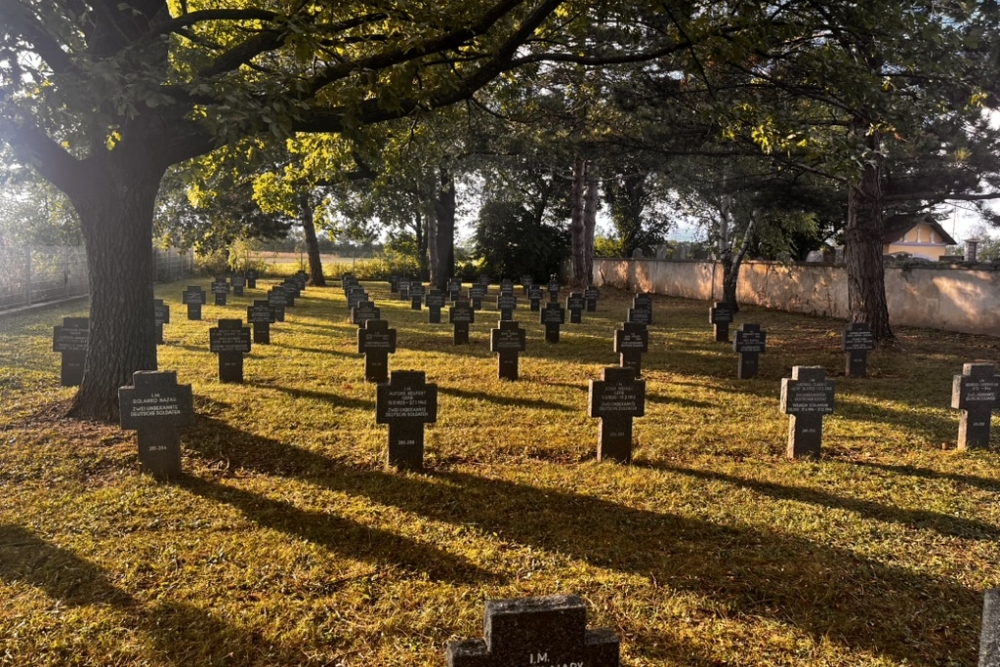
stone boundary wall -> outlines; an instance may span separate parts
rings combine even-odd
[[[988,263],[971,266],[921,263],[904,266],[886,266],[886,291],[891,324],[1000,336],[1000,270]],[[784,311],[847,319],[847,279],[845,266],[816,264],[746,261],[742,266],[737,291],[738,302]],[[707,301],[718,299],[722,294],[722,265],[714,261],[594,258],[594,280],[596,285],[610,285],[631,291],[645,291],[670,296]]]

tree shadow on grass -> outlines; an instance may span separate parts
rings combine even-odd
[[[258,633],[243,631],[190,604],[170,601],[158,601],[149,606],[112,584],[104,570],[70,551],[51,544],[23,527],[14,525],[0,525],[0,580],[9,583],[22,582],[41,590],[52,600],[68,606],[108,605],[121,612],[124,627],[149,636],[154,647],[170,665],[183,665],[247,667],[265,662],[295,662],[294,652],[269,642]],[[13,638],[7,650],[16,649],[17,641]]]
[[[924,468],[918,468],[907,465],[898,465],[861,461],[851,461],[852,465],[867,467],[890,473],[934,480],[947,480],[983,490],[1000,494],[1000,480],[993,479],[970,475],[938,471]]]
[[[464,390],[446,386],[439,386],[439,392],[451,396],[473,400],[482,400],[496,405],[515,406],[534,409],[541,409],[568,412],[577,412],[579,408],[539,399],[533,399],[521,397],[512,397],[490,394],[485,392]]]
[[[454,525],[471,526],[519,544],[564,554],[592,565],[651,577],[663,586],[714,598],[734,617],[760,618],[788,623],[822,641],[831,640],[854,650],[862,650],[917,664],[940,664],[954,659],[972,664],[981,602],[979,594],[951,580],[868,559],[851,550],[830,546],[778,530],[723,525],[696,518],[638,509],[586,495],[451,472],[437,474],[435,484],[424,477],[342,466],[317,454],[271,440],[259,440],[254,447],[233,451],[227,436],[218,439],[223,454],[249,469],[275,475],[274,461],[282,461],[282,470],[309,472],[311,483]],[[886,520],[900,519],[886,509]]]
[[[796,501],[833,509],[841,509],[854,512],[866,518],[889,523],[895,523],[919,530],[931,530],[943,536],[974,540],[985,540],[994,541],[1000,539],[1000,528],[984,522],[925,510],[899,508],[859,499],[839,496],[812,488],[789,486],[764,481],[749,479],[717,472],[651,463],[642,466],[710,481],[718,481],[748,489],[775,499]]]
[[[296,398],[307,398],[326,402],[337,408],[359,409],[371,411],[375,411],[375,402],[348,397],[337,393],[295,388],[266,383],[259,383],[254,386],[280,391]],[[359,378],[357,383],[363,383],[365,379]]]
[[[493,574],[447,552],[386,530],[365,526],[331,512],[319,512],[302,510],[285,501],[271,499],[231,486],[220,484],[189,475],[178,477],[177,485],[204,498],[234,507],[257,524],[310,541],[341,555],[382,565],[399,565],[426,573],[431,579],[456,582],[476,582],[496,579]],[[277,441],[235,430],[222,422],[200,419],[213,422],[208,427],[219,436],[218,442],[224,446],[237,442],[258,452],[271,452],[285,448],[293,450],[304,465],[297,470],[307,469],[315,473],[329,469],[334,463],[321,455],[281,444]]]

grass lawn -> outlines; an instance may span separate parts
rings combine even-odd
[[[438,423],[426,427],[426,473],[398,473],[384,467],[387,428],[375,423],[375,386],[363,381],[363,366],[340,287],[310,288],[245,362],[245,385],[219,384],[216,357],[208,352],[208,330],[219,317],[243,317],[258,288],[222,307],[205,305],[203,321],[189,322],[180,301],[185,282],[156,287],[172,309],[159,364],[194,387],[197,422],[183,436],[184,477],[161,484],[138,472],[135,435],[110,426],[61,420],[74,389],[58,387],[59,355],[51,352],[52,327],[65,316],[87,314],[83,304],[2,319],[0,331],[0,665],[286,666],[313,665],[372,667],[442,665],[448,639],[481,637],[483,600],[575,592],[586,600],[591,627],[610,627],[621,639],[624,665],[879,665],[974,666],[984,588],[1000,586],[1000,453],[955,451],[959,414],[949,407],[952,379],[965,361],[998,361],[998,339],[900,327],[900,348],[871,354],[868,379],[844,379],[839,342],[844,322],[745,308],[736,322],[759,322],[769,335],[758,379],[739,382],[732,348],[712,342],[707,303],[654,297],[655,319],[643,365],[647,388],[646,416],[635,421],[634,466],[595,462],[598,421],[587,417],[587,382],[617,363],[611,336],[627,311],[627,295],[604,289],[598,312],[562,329],[561,343],[549,345],[523,297],[516,315],[529,333],[518,382],[499,381],[488,341],[497,313],[478,312],[470,346],[453,347],[451,326],[426,324],[427,316],[390,297],[386,283],[365,285],[399,336],[389,369],[422,369],[439,388]],[[788,420],[778,409],[780,381],[794,365],[824,365],[837,382],[837,413],[825,419],[822,461],[785,460]]]

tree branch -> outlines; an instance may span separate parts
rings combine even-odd
[[[56,73],[65,73],[74,67],[69,54],[63,50],[61,45],[42,23],[17,0],[0,0],[0,23],[6,24],[7,29],[21,37],[33,45],[35,53]]]
[[[11,119],[0,119],[0,139],[9,145],[20,159],[31,166],[44,178],[68,195],[78,187],[76,175],[80,162],[36,126]]]

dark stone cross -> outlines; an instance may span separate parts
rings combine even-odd
[[[546,303],[540,312],[540,323],[545,325],[545,341],[552,343],[558,343],[560,335],[560,326],[565,323],[565,311],[556,300],[556,302],[551,301]]]
[[[287,302],[287,297],[284,290],[275,287],[267,293],[267,300],[274,310],[275,314],[275,320],[278,322],[285,322],[285,309]]]
[[[449,322],[453,324],[454,328],[454,345],[469,344],[469,325],[475,322],[475,312],[468,300],[453,301],[453,305],[449,309]]]
[[[365,322],[364,328],[358,328],[358,352],[365,355],[365,379],[370,382],[384,382],[389,378],[388,365],[388,354],[396,352],[396,329],[390,329],[388,320],[373,319]]]
[[[249,327],[244,327],[241,319],[219,319],[217,327],[210,328],[210,351],[219,355],[219,382],[243,383],[243,365],[244,355],[251,351],[251,331]]]
[[[162,299],[154,299],[154,323],[156,331],[156,344],[164,344],[163,333],[163,325],[170,322],[170,310],[169,305],[165,304]]]
[[[201,313],[202,307],[207,301],[205,291],[199,286],[188,286],[182,294],[182,301],[187,307],[187,314],[188,320],[201,320]]]
[[[487,274],[480,274],[477,279],[478,284],[484,288],[484,297],[488,292],[488,288],[492,278]]]
[[[354,305],[351,310],[351,323],[363,328],[368,320],[376,320],[381,319],[380,314],[380,310],[373,301],[364,300]]]
[[[410,280],[405,277],[398,282],[398,290],[399,300],[405,301],[409,300]]]
[[[376,400],[376,423],[389,425],[388,464],[399,469],[421,470],[423,466],[424,440],[424,424],[437,422],[437,384],[426,384],[424,371],[393,371],[389,383],[378,384]]]
[[[369,296],[363,287],[359,286],[352,286],[347,293],[347,304],[349,309],[352,309],[362,302],[369,301]]]
[[[598,462],[607,459],[623,463],[630,463],[632,456],[632,419],[644,415],[645,391],[645,382],[636,379],[633,371],[628,368],[604,368],[601,381],[590,380],[589,417],[601,419],[597,453]]]
[[[627,322],[622,324],[623,328],[615,331],[614,340],[614,351],[620,355],[620,364],[622,368],[631,369],[636,377],[641,377],[641,363],[642,355],[648,351],[648,329],[645,324],[636,322]]]
[[[230,280],[234,296],[244,296],[244,289],[246,286],[246,278],[240,274],[236,274],[231,276]]]
[[[300,270],[293,275],[292,278],[298,285],[301,290],[305,290],[308,284],[309,279],[309,275],[305,270]]]
[[[540,304],[543,297],[543,292],[540,286],[530,285],[527,291],[531,312],[539,312],[541,308]]]
[[[582,322],[582,314],[586,306],[586,302],[582,293],[577,292],[573,292],[566,298],[566,308],[570,313],[570,323],[578,324]]]
[[[65,317],[62,325],[55,325],[53,333],[53,351],[62,353],[60,376],[60,382],[62,386],[79,386],[82,382],[88,345],[89,331],[89,317]]]
[[[481,284],[473,284],[468,290],[468,296],[473,310],[482,310],[482,301],[485,297],[487,292],[486,288]]]
[[[260,344],[270,344],[270,325],[276,322],[275,308],[266,300],[254,300],[252,305],[247,307],[247,323],[252,324],[253,334],[253,343]]]
[[[506,293],[513,295],[514,287],[513,280],[508,278],[500,280],[500,285],[499,289],[501,294]]]
[[[984,596],[978,667],[1000,667],[1000,588],[994,588],[985,591]]]
[[[596,312],[600,294],[599,289],[595,286],[591,285],[586,287],[583,293],[584,298],[586,302],[586,312]]]
[[[399,276],[396,274],[391,274],[389,278],[389,283],[390,293],[397,293],[398,291]]]
[[[1000,408],[1000,379],[995,374],[994,364],[989,363],[968,363],[963,365],[963,375],[954,375],[951,407],[961,410],[958,439],[958,450],[988,448],[990,444],[990,426],[992,412]]]
[[[431,289],[427,293],[424,300],[425,304],[428,309],[428,323],[437,324],[441,324],[441,311],[445,304],[445,294],[439,290],[435,289]]]
[[[533,284],[533,276],[525,274],[520,277],[520,283],[522,287],[523,295],[527,296],[529,290]]]
[[[500,320],[513,320],[513,316],[517,306],[517,299],[512,292],[508,293],[502,293],[496,298],[496,307],[500,314]]]
[[[636,319],[630,321],[642,322],[648,325],[653,325],[653,305],[652,296],[648,293],[638,293],[633,299],[632,308],[629,312],[636,311],[635,315]],[[643,310],[647,313],[645,315],[641,314]]]
[[[462,288],[462,283],[460,279],[450,278],[447,284],[446,290],[448,293],[448,300],[452,301],[459,300]]]
[[[410,285],[409,295],[411,303],[411,309],[419,311],[422,309],[422,304],[425,294],[424,286],[420,282],[415,282]]]
[[[559,298],[560,285],[558,279],[552,278],[547,286],[549,297],[550,302],[558,302]]]
[[[446,652],[446,667],[619,667],[620,642],[610,629],[587,630],[586,608],[581,598],[575,595],[557,595],[513,600],[489,600],[485,601],[484,639],[452,641],[448,644]]]
[[[210,290],[214,296],[214,304],[217,306],[223,306],[227,305],[227,297],[230,291],[230,286],[225,277],[216,277],[211,284]]]
[[[500,320],[497,328],[491,330],[490,350],[498,355],[498,379],[518,380],[519,371],[519,353],[526,350],[526,331],[518,325],[517,321],[509,320]]]
[[[291,308],[295,306],[295,300],[301,296],[301,290],[297,282],[291,279],[286,279],[277,287],[285,292],[286,302],[286,307]]]
[[[652,310],[644,308],[633,308],[628,309],[627,320],[629,322],[642,324],[647,326],[652,324]]]
[[[250,289],[256,289],[257,285],[256,285],[258,278],[258,272],[254,269],[247,269],[245,273],[246,283],[246,287]]]
[[[843,334],[841,349],[845,353],[846,361],[845,375],[849,377],[864,377],[867,373],[867,360],[868,352],[876,348],[874,335],[867,323],[851,323]]]
[[[759,368],[759,354],[766,352],[766,332],[761,330],[759,324],[744,323],[735,334],[733,350],[738,353],[738,379],[750,379],[757,376]]]
[[[120,425],[123,430],[137,430],[139,458],[142,469],[160,479],[179,476],[181,472],[180,428],[191,424],[193,419],[193,401],[191,385],[178,385],[175,371],[136,371],[133,375],[133,385],[119,388]]]
[[[709,321],[714,327],[714,338],[715,342],[729,342],[729,325],[733,320],[733,313],[729,303],[723,302],[715,302],[710,309],[710,314]]]
[[[819,457],[821,453],[822,431],[822,420],[824,415],[833,413],[835,388],[833,380],[827,380],[825,368],[817,366],[794,366],[792,370],[792,378],[782,378],[780,405],[782,412],[790,415],[787,455],[790,459],[805,456]]]

